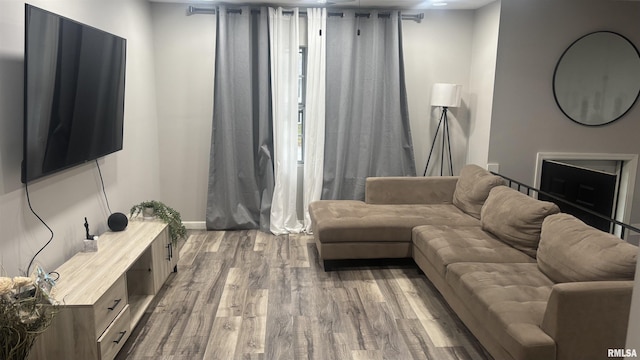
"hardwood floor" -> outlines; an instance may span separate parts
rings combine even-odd
[[[276,236],[256,231],[192,232],[181,250],[177,273],[172,275],[119,354],[117,359],[322,359],[378,360],[384,359],[491,359],[450,309],[435,289],[415,267],[371,267],[349,268],[328,272],[322,270],[312,235]]]

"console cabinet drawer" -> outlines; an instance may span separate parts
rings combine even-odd
[[[109,359],[113,359],[122,347],[128,338],[131,331],[131,321],[129,305],[125,305],[125,307],[97,341],[98,350],[101,360]]]
[[[143,221],[132,219],[125,230],[117,232],[107,232],[100,236],[98,251],[89,253],[78,253],[55,270],[59,275],[55,290],[55,297],[61,302],[60,309],[48,329],[38,336],[29,355],[29,360],[113,360],[124,345],[133,329],[139,321],[168,276],[158,277],[158,265],[168,261],[166,254],[154,251],[154,246],[166,245],[168,237],[167,224],[161,221]]]
[[[96,326],[95,331],[96,329],[95,339],[99,338],[102,334],[127,304],[128,301],[127,290],[125,275],[123,274],[97,301],[94,305],[94,315]]]

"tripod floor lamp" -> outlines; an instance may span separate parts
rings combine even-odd
[[[447,150],[450,175],[453,175],[453,170],[451,148],[449,128],[448,120],[447,116],[448,108],[453,107],[459,107],[461,100],[461,85],[442,83],[437,83],[433,85],[431,96],[431,106],[438,106],[442,107],[442,112],[440,118],[433,140],[424,172],[423,176],[426,176],[429,165],[434,148],[438,139],[438,134],[442,128],[442,134],[440,160],[440,175],[443,175],[444,160],[445,150]]]

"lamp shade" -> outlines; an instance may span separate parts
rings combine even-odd
[[[433,85],[431,96],[431,106],[454,107],[459,107],[461,100],[461,91],[462,87],[461,85],[444,83],[437,83]]]

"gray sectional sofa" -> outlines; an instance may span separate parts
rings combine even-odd
[[[318,201],[310,205],[315,240],[321,259],[326,262],[344,259],[412,258],[475,336],[496,359],[606,359],[610,348],[624,348],[638,248],[587,225],[570,215],[561,213],[555,204],[537,200],[505,186],[502,179],[475,165],[467,165],[459,176],[414,178],[372,178],[367,180],[366,201]]]

